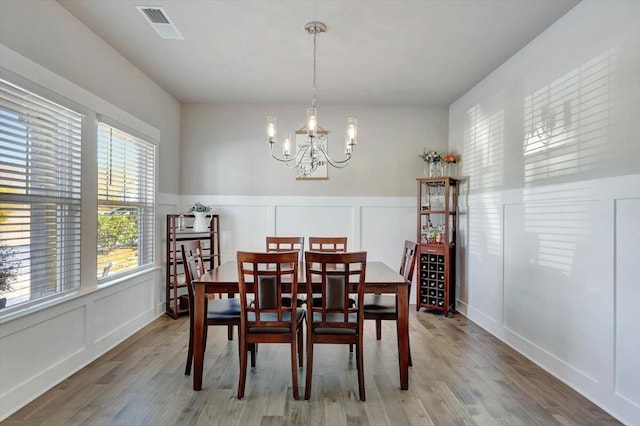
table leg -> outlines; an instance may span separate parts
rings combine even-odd
[[[201,390],[202,385],[203,365],[204,358],[203,343],[205,320],[205,289],[203,285],[195,285],[194,305],[192,314],[194,315],[194,350],[193,354],[194,358],[194,364],[193,389],[197,391]]]
[[[409,379],[408,375],[409,361],[409,318],[408,287],[407,285],[403,285],[398,288],[397,298],[398,304],[397,333],[398,342],[399,358],[400,382],[402,390],[408,390],[408,385]]]

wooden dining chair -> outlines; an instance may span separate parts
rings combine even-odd
[[[304,237],[288,237],[266,236],[266,252],[277,252],[292,251],[294,250],[299,252],[299,261],[302,262],[304,253]]]
[[[305,388],[305,400],[310,399],[313,364],[313,345],[318,344],[347,344],[356,346],[356,358],[357,364],[360,400],[366,401],[364,377],[363,350],[363,328],[364,314],[362,305],[351,306],[349,302],[349,283],[356,283],[358,300],[363,300],[366,270],[366,252],[344,253],[324,253],[307,251],[305,255],[305,268],[307,283],[307,292],[308,298],[312,298],[312,287],[309,283],[320,287],[320,303],[317,307],[307,303],[307,362]]]
[[[299,252],[299,261],[302,262],[304,253],[304,237],[284,237],[266,236],[266,252],[282,252],[295,250]],[[291,294],[283,294],[283,301],[286,307],[291,305]],[[297,306],[301,307],[306,301],[304,294],[298,294],[297,301]]]
[[[346,252],[347,248],[347,237],[309,237],[309,251],[324,252],[334,253],[341,252]]]
[[[377,340],[381,340],[381,320],[392,320],[397,321],[398,317],[397,296],[388,294],[366,294],[364,297],[363,307],[365,320],[376,320],[376,336]],[[404,246],[399,273],[408,281],[408,296],[411,292],[411,286],[415,265],[417,249],[417,243],[406,240]],[[409,347],[409,365],[412,365],[410,346]]]
[[[181,247],[183,263],[188,294],[189,312],[189,332],[188,355],[185,371],[185,375],[190,375],[193,358],[194,346],[194,315],[193,317],[194,296],[193,281],[202,276],[205,272],[204,262],[200,240],[183,242]],[[239,300],[234,298],[205,300],[206,306],[206,326],[228,326],[228,340],[233,340],[233,326],[240,326],[240,313],[241,313]],[[208,327],[204,327],[203,350],[206,348],[207,334]],[[251,351],[252,365],[255,365],[255,351],[252,346]]]
[[[247,367],[247,352],[251,345],[262,343],[290,343],[291,353],[292,387],[294,400],[299,398],[296,358],[301,368],[303,361],[303,323],[306,312],[303,308],[283,304],[282,295],[286,287],[290,287],[292,298],[297,298],[298,269],[299,265],[297,251],[273,253],[252,253],[237,251],[237,257],[241,315],[240,324],[240,370],[237,394],[238,399],[244,398]]]

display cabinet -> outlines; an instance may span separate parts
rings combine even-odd
[[[416,306],[417,311],[423,308],[431,310],[440,311],[447,315],[455,311],[455,247],[457,224],[458,180],[451,177],[439,177],[435,178],[417,178],[417,185],[418,189],[417,200],[418,209],[417,216],[417,239],[419,246],[418,266],[419,272]]]
[[[188,313],[188,298],[181,252],[181,243],[187,241],[200,240],[203,251],[203,256],[208,270],[220,266],[220,252],[219,215],[206,215],[210,227],[204,232],[195,232],[193,225],[195,216],[191,214],[178,215],[174,214],[168,214],[166,220],[166,298],[165,307],[166,314],[176,319],[179,315]]]

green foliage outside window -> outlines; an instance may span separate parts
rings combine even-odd
[[[113,213],[108,214],[102,214],[98,216],[98,243],[103,251],[109,251],[119,246],[130,246],[135,245],[138,237],[138,217],[134,215]]]

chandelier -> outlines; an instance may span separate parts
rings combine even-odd
[[[277,118],[272,116],[267,118],[267,129],[269,149],[273,158],[284,163],[289,168],[298,170],[299,175],[308,175],[314,172],[321,166],[328,164],[336,168],[345,168],[351,159],[353,150],[357,144],[357,118],[349,118],[345,135],[344,158],[339,160],[331,158],[327,152],[326,145],[321,140],[321,136],[326,133],[318,124],[318,120],[316,104],[316,39],[318,34],[328,31],[324,22],[312,21],[305,25],[306,32],[313,36],[313,87],[311,107],[307,109],[307,124],[301,129],[303,134],[307,133],[303,143],[297,143],[296,152],[292,153],[292,142],[291,135],[284,139],[281,158],[274,153],[273,147],[276,142]]]

